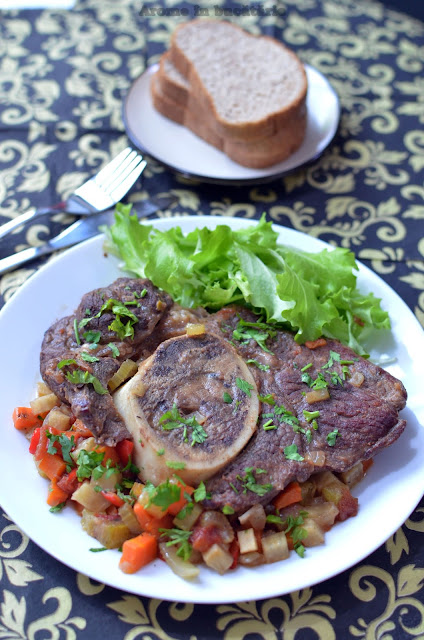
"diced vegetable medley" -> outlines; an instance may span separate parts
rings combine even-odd
[[[347,472],[337,475],[327,470],[316,474],[303,483],[292,482],[266,507],[259,502],[243,513],[237,515],[229,504],[219,511],[206,508],[207,492],[203,481],[196,487],[186,485],[177,473],[157,486],[149,482],[142,483],[137,475],[139,471],[132,461],[134,445],[130,439],[123,440],[114,447],[98,444],[92,434],[51,391],[44,383],[39,383],[37,396],[28,407],[17,407],[13,414],[14,427],[25,434],[29,441],[29,449],[39,473],[48,480],[47,503],[53,513],[71,505],[80,514],[83,529],[100,544],[91,550],[120,549],[119,568],[126,573],[134,573],[157,558],[164,560],[174,572],[185,579],[195,579],[202,563],[222,575],[240,565],[250,567],[285,560],[293,549],[302,558],[306,549],[324,543],[325,533],[338,521],[357,515],[358,503],[349,490],[362,479],[371,462],[360,462]]]

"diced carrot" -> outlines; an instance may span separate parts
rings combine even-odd
[[[101,445],[96,447],[96,452],[100,453],[104,453],[104,457],[102,463],[103,466],[106,466],[106,464],[110,459],[113,466],[117,466],[120,462],[119,456],[115,448],[105,445]]]
[[[93,433],[88,429],[80,419],[76,419],[72,426],[72,429],[77,433],[86,438],[91,437],[93,437]]]
[[[134,513],[143,531],[147,532],[153,535],[154,537],[159,538],[161,534],[160,529],[167,529],[172,527],[172,516],[166,515],[161,518],[155,518],[148,513],[143,505],[138,502],[136,502],[133,507]]]
[[[126,467],[129,462],[134,450],[134,445],[133,440],[125,439],[117,443],[116,448],[122,467]]]
[[[68,473],[63,474],[63,476],[59,479],[57,483],[59,488],[66,492],[70,496],[78,488],[79,482],[77,476],[77,469],[75,468]]]
[[[120,569],[125,573],[129,574],[134,573],[152,561],[157,557],[158,547],[157,541],[155,537],[148,533],[144,533],[123,542],[122,550],[123,549],[121,558],[119,564]]]
[[[279,510],[284,508],[290,505],[302,501],[302,496],[301,487],[297,481],[293,481],[287,485],[283,491],[273,500],[273,505]]]
[[[101,493],[106,500],[107,500],[113,505],[117,507],[118,507],[122,506],[125,502],[122,498],[112,491],[107,491],[103,490],[105,491],[101,491]]]
[[[180,487],[180,499],[177,501],[169,505],[167,512],[174,516],[178,514],[184,507],[188,501],[184,494],[185,493],[191,496],[194,492],[194,488],[188,485],[184,485],[178,480],[171,479],[170,482],[176,484]]]
[[[61,489],[58,485],[56,480],[52,480],[50,484],[48,493],[47,502],[51,507],[55,507],[65,502],[69,498],[69,494]]]
[[[17,430],[28,430],[32,428],[41,426],[42,422],[41,418],[38,414],[34,414],[33,409],[26,407],[16,407],[14,410],[12,415],[14,426]]]
[[[50,454],[46,453],[45,456],[40,459],[38,463],[38,469],[44,474],[51,480],[57,480],[65,473],[66,469],[66,464],[63,460],[60,455],[56,454]]]
[[[305,342],[305,346],[310,349],[313,350],[319,347],[324,346],[328,343],[327,342],[325,338],[319,338],[319,339],[312,341],[307,341]]]

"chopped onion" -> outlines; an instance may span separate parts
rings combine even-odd
[[[190,580],[196,578],[199,574],[199,568],[188,561],[186,561],[177,555],[177,549],[173,546],[166,546],[166,542],[161,542],[159,545],[160,552],[162,557],[175,574],[184,579]]]
[[[257,530],[262,530],[265,528],[266,520],[266,514],[264,508],[261,504],[255,504],[249,509],[239,517],[239,521],[242,526],[250,526]]]
[[[326,461],[326,457],[324,452],[319,450],[312,450],[305,455],[305,459],[306,461],[311,463],[318,467],[321,467],[325,465]]]
[[[311,404],[331,398],[327,387],[323,387],[325,388],[316,389],[307,393],[306,392],[305,398],[309,405],[310,404]]]
[[[207,566],[213,569],[222,575],[230,568],[233,563],[233,558],[229,551],[221,546],[215,543],[206,551],[202,555],[204,561]]]
[[[350,384],[351,384],[356,387],[360,387],[363,383],[365,379],[364,375],[360,372],[359,371],[355,371],[349,379]]]

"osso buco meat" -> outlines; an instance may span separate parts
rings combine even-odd
[[[334,340],[321,340],[310,346],[296,344],[292,334],[262,322],[247,309],[228,307],[211,316],[203,310],[182,309],[148,280],[121,278],[111,285],[85,294],[75,314],[56,322],[45,334],[41,352],[41,372],[44,380],[59,398],[71,406],[73,414],[84,422],[100,442],[113,444],[131,436],[135,444],[135,458],[142,480],[161,481],[178,469],[178,476],[191,484],[205,480],[208,494],[205,504],[216,509],[228,505],[239,512],[258,502],[267,503],[292,480],[303,482],[319,470],[342,472],[371,457],[396,440],[405,428],[405,421],[398,416],[406,401],[406,392],[401,382],[382,369]],[[110,389],[110,380],[128,359],[140,364],[133,376],[113,394]]]

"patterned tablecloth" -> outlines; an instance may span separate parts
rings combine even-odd
[[[327,76],[341,98],[342,118],[335,140],[320,159],[273,183],[247,187],[212,186],[179,178],[152,160],[130,198],[135,203],[156,193],[176,195],[178,202],[165,216],[209,214],[258,218],[264,210],[270,220],[350,249],[397,291],[424,325],[424,25],[371,0],[293,0],[264,4],[199,0],[199,5],[213,12],[215,6],[256,9],[242,17],[228,16],[253,33],[267,33],[285,41],[306,61]],[[382,639],[424,638],[423,501],[403,526],[379,549],[360,564],[334,578],[303,591],[270,600],[218,606],[176,604],[130,595],[94,582],[57,562],[32,543],[2,511],[0,518],[0,638],[90,640],[104,637],[118,639],[232,638],[337,639],[357,638]],[[132,0],[85,0],[70,11],[39,10],[3,12],[0,23],[0,222],[4,222],[33,205],[44,205],[62,199],[128,143],[121,118],[122,100],[133,80],[150,64],[157,61],[177,23],[187,18],[159,16],[160,1],[146,0],[143,6],[154,10],[149,17],[139,15],[142,5]],[[43,219],[0,243],[0,256],[44,241],[67,225],[72,218],[59,213],[49,221]],[[0,279],[1,303],[5,303],[40,265],[33,263]],[[168,8],[187,8],[191,18],[195,5],[168,0]],[[265,15],[261,8],[278,6],[278,15]]]

